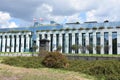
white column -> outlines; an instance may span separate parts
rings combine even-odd
[[[26,49],[29,50],[29,43],[30,39],[28,33],[26,36]],[[38,47],[38,44],[36,44],[37,45]],[[37,41],[35,42],[37,43]],[[36,40],[37,40],[37,39],[36,38]],[[39,49],[38,48],[38,50],[39,50]]]
[[[51,41],[50,34],[48,34],[49,46],[49,52],[51,47],[50,45],[51,43],[50,39]]]
[[[108,38],[109,44],[109,54],[112,54],[112,32],[109,32],[109,40]]]
[[[21,52],[24,52],[24,37],[25,36],[21,35]]]
[[[19,52],[19,35],[16,35],[16,52]]]
[[[2,46],[2,52],[5,52],[5,35],[3,35],[3,36],[2,39],[3,37],[2,43],[3,41]]]
[[[120,31],[117,31],[117,54],[120,54]]]
[[[65,35],[65,41],[66,39],[65,44],[66,42],[65,49],[65,53],[69,53],[68,49],[69,51],[69,34],[67,32]]]
[[[0,52],[3,52],[1,51],[1,37],[0,37]],[[1,36],[1,35],[0,35]]]
[[[96,32],[93,32],[93,54],[96,54]]]
[[[46,34],[42,33],[42,39],[45,39],[45,35]]]
[[[14,35],[12,35],[12,43],[11,52],[14,52],[14,43],[15,39],[14,41]]]
[[[38,49],[35,51],[39,52],[39,48],[40,48],[39,43],[40,45],[39,41],[40,43],[39,38],[39,34],[35,34],[37,35],[36,40],[36,44],[38,47]],[[28,46],[30,46],[29,44]]]
[[[85,38],[86,38],[85,41],[86,39],[85,43],[86,41],[86,46],[89,45],[89,33],[87,32]],[[86,48],[86,54],[89,54],[89,52]]]
[[[75,33],[72,33],[72,45],[75,45]],[[73,51],[72,49],[72,53],[75,53],[74,49]]]
[[[104,32],[102,30],[100,35],[101,39],[100,37],[101,41],[100,39],[101,46],[100,44],[101,48],[101,54],[104,54]]]
[[[63,48],[62,43],[62,34],[59,34],[59,44],[61,47],[61,54],[62,52],[62,46]]]
[[[10,38],[8,34],[7,39],[7,52],[9,52],[10,48]]]
[[[57,50],[56,49],[56,34],[53,34],[53,51]]]
[[[82,33],[79,33],[79,46],[82,46]],[[80,55],[82,52],[80,48],[79,51]]]

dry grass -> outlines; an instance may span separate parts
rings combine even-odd
[[[0,64],[0,80],[95,80],[91,77],[83,74],[80,74],[76,72],[67,71],[63,70],[53,69],[45,68],[35,69],[31,69],[16,67],[6,65],[2,64]]]

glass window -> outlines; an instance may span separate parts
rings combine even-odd
[[[79,43],[79,33],[75,33],[75,45],[77,45],[78,47]],[[76,52],[74,53],[78,53],[78,49],[74,51]]]
[[[117,54],[117,32],[112,32],[112,52],[113,54]]]
[[[93,33],[89,33],[89,53],[92,54],[93,52]]]
[[[97,54],[100,54],[101,50],[101,46],[100,43],[101,45],[100,40],[100,32],[97,32],[96,35],[96,50]]]
[[[84,33],[82,33],[82,52],[85,53],[86,49],[85,50],[86,45],[85,38],[86,34]]]
[[[53,34],[50,34],[50,36],[51,40],[50,38],[51,42],[50,47],[51,45],[50,50],[53,51]]]
[[[56,34],[56,47],[60,46],[59,45],[59,34]]]
[[[65,44],[66,46],[65,41],[65,34],[62,34],[62,52],[65,53]]]
[[[69,33],[69,53],[72,53],[72,48],[71,50],[72,42],[72,35],[73,34]]]
[[[108,32],[104,32],[104,53],[107,54],[109,53],[109,43],[108,38],[109,40],[108,36],[109,36]]]
[[[45,38],[46,40],[48,36],[46,35],[48,34],[45,34]]]

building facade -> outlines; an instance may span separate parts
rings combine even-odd
[[[39,40],[43,39],[47,39],[50,41],[49,44],[49,51],[55,51],[60,45],[61,47],[61,52],[63,53],[70,54],[68,53],[81,54],[120,54],[120,22],[109,22],[99,23],[89,22],[91,23],[75,24],[70,24],[60,25],[56,24],[54,25],[52,24],[48,26],[45,25],[33,27],[17,28],[7,29],[9,28],[1,29],[0,30],[0,51],[3,52],[27,52],[31,51],[33,45],[35,45],[38,47],[36,51],[40,51],[40,44]],[[72,47],[74,45],[78,47],[79,45],[79,49],[73,50]]]

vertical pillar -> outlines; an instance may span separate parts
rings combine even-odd
[[[112,54],[112,32],[109,32],[109,40],[108,38],[109,44],[109,54]]]
[[[59,45],[62,47],[60,48],[64,47],[62,45],[62,34],[60,32],[59,36],[60,34],[59,39]],[[62,53],[62,48],[60,52]]]
[[[53,34],[53,51],[57,50],[56,49],[56,34]]]
[[[1,47],[1,34],[0,37],[0,52],[2,52]]]
[[[14,35],[12,35],[12,43],[11,52],[14,52]]]
[[[72,33],[72,45],[75,45],[75,33]],[[72,53],[74,53],[76,52],[72,50]]]
[[[96,32],[93,32],[93,54],[96,54]]]
[[[79,46],[82,46],[82,33],[79,33]],[[82,52],[80,48],[79,51],[80,55]]]
[[[3,39],[2,42],[3,40],[2,47],[2,52],[5,52],[5,35],[3,35]]]
[[[21,52],[24,52],[24,37],[25,36],[21,35]]]
[[[69,53],[69,34],[67,32],[65,36],[66,40],[65,38],[66,41],[64,42],[66,43],[65,48],[65,53]]]
[[[104,32],[102,30],[101,33],[100,38],[101,36],[100,40],[101,46],[100,44],[101,48],[101,54],[104,54]]]
[[[26,37],[26,48],[28,52],[30,48],[29,42],[30,42],[29,34],[27,34]],[[39,46],[39,44],[36,45]],[[37,50],[39,50],[38,48]],[[37,37],[38,37],[38,36],[37,35]],[[36,38],[36,40],[37,40],[37,39]],[[37,41],[36,42],[37,44]]]
[[[50,34],[48,34],[49,46],[49,52],[51,48],[51,45],[50,47],[51,42],[50,39],[51,41]]]
[[[16,35],[16,52],[19,52],[19,35]]]
[[[10,38],[8,34],[7,36],[7,52],[9,52],[10,48]]]
[[[89,45],[89,33],[87,31],[86,36],[86,40],[85,38],[86,46]],[[89,50],[86,49],[86,54],[89,54]]]
[[[45,35],[46,34],[42,33],[42,39],[45,39]]]
[[[39,41],[40,43],[39,38],[39,34],[37,32],[36,36],[37,34],[36,41],[36,46],[38,46],[37,50],[36,50],[38,53],[40,48],[39,43],[40,45]],[[29,37],[28,39],[30,39]],[[28,46],[30,46],[29,44]]]
[[[120,39],[120,31],[117,31],[117,54],[120,54],[120,41],[119,43]]]

